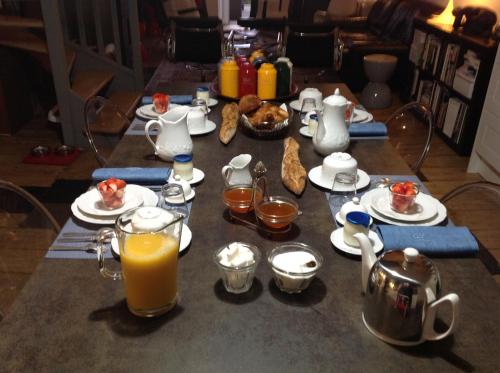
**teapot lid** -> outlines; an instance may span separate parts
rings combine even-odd
[[[347,105],[348,101],[345,97],[341,95],[339,90],[340,89],[336,88],[334,94],[327,97],[322,101],[327,105],[339,105],[337,106],[343,105]]]
[[[135,212],[132,217],[131,222],[131,227],[134,232],[152,232],[157,231],[163,228],[169,224],[173,221],[175,217],[168,211],[158,207],[139,207]]]
[[[430,259],[423,255],[419,254],[418,250],[411,248],[405,248],[404,250],[390,251],[384,253],[379,259],[379,263],[392,277],[404,278],[410,282],[423,286],[439,290],[439,286],[440,280],[437,268]]]

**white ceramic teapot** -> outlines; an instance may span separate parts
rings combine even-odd
[[[347,149],[350,142],[350,138],[345,120],[346,110],[352,103],[344,97],[340,95],[339,89],[336,89],[334,95],[326,97],[323,101],[323,112],[318,112],[318,128],[313,138],[313,145],[315,150],[319,153],[325,156],[334,152],[341,152]]]
[[[166,113],[158,117],[158,120],[152,120],[148,121],[145,127],[145,131],[146,137],[155,150],[155,154],[159,156],[163,160],[168,161],[172,161],[174,156],[180,154],[191,154],[193,149],[193,143],[190,136],[187,124],[187,116],[191,109],[186,106],[179,106],[170,110]],[[149,134],[149,130],[154,127],[158,128],[158,134],[156,139],[156,143],[152,140]]]
[[[370,241],[366,234],[356,233],[353,237],[359,241],[362,253],[362,286],[365,293],[363,312],[363,322],[370,332],[387,343],[404,346],[417,345],[427,340],[434,341],[442,339],[453,333],[458,324],[459,306],[459,296],[453,293],[440,298],[441,286],[438,270],[433,262],[413,248],[407,248],[401,251],[386,251],[377,259]],[[448,330],[442,333],[435,332],[434,324],[439,306],[447,302],[451,305],[452,319]]]
[[[240,154],[232,159],[229,163],[222,168],[222,176],[225,181],[226,185],[252,185],[252,178],[249,167],[251,162],[252,158],[250,154]]]

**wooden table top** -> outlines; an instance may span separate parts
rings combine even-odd
[[[232,223],[225,219],[222,197],[223,184],[220,169],[234,156],[244,152],[253,155],[252,167],[258,159],[267,165],[270,194],[280,194],[295,198],[281,183],[280,173],[283,139],[266,140],[249,137],[239,131],[228,146],[220,144],[217,131],[194,139],[194,165],[205,172],[205,179],[196,189],[189,222],[193,237],[190,248],[180,259],[178,276],[180,301],[176,308],[163,317],[147,320],[132,316],[126,307],[122,283],[101,278],[96,261],[80,260],[45,259],[31,278],[10,313],[0,324],[0,359],[5,370],[39,371],[62,370],[134,371],[241,372],[403,371],[409,368],[417,371],[496,370],[500,363],[497,350],[500,340],[500,290],[477,258],[434,259],[440,271],[444,294],[455,292],[461,297],[460,326],[454,335],[440,342],[428,342],[413,348],[396,348],[382,342],[371,335],[362,323],[361,261],[338,254],[328,239],[335,225],[324,192],[309,183],[303,195],[296,199],[303,213],[296,221],[297,228],[285,239],[309,243],[324,256],[324,266],[308,290],[299,295],[290,296],[280,292],[273,283],[271,271],[265,259],[270,250],[279,243],[243,226]],[[216,249],[232,241],[242,241],[257,245],[263,254],[252,289],[237,297],[225,292],[212,257]],[[361,140],[351,142],[349,150],[358,161],[360,168],[371,174],[411,174],[410,169],[386,140]],[[110,166],[136,166],[163,167],[170,164],[153,159],[151,145],[141,136],[124,136],[110,159]],[[298,135],[299,124],[295,117],[289,133],[301,144],[301,160],[307,170],[322,163],[322,157],[314,152],[310,140]],[[192,94],[194,87],[187,84],[169,88],[171,94]],[[219,126],[221,105],[217,105],[208,116]]]

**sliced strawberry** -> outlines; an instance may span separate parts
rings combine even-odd
[[[115,182],[118,189],[122,189],[126,186],[126,182],[125,181],[120,179],[116,179],[116,181]]]

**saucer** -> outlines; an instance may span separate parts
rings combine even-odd
[[[196,184],[202,181],[203,180],[205,175],[203,171],[199,169],[195,168],[193,168],[193,178],[190,180],[187,181],[192,185]],[[172,183],[175,182],[174,176],[172,172],[168,180],[168,183]]]
[[[195,197],[195,193],[194,189],[191,189],[191,193],[189,195],[185,196],[185,201],[186,203],[190,201]],[[169,198],[165,198],[165,201],[171,204],[175,205],[180,203],[177,199]]]
[[[380,193],[372,194],[371,202],[371,206],[375,211],[392,219],[410,222],[416,222],[429,219],[433,217],[437,214],[437,208],[433,198],[423,193],[420,193],[416,196],[415,201],[411,209],[406,213],[400,213],[393,210],[390,206],[390,196],[387,190],[382,189]]]
[[[303,136],[308,138],[312,138],[313,136],[310,131],[308,126],[304,126],[299,129],[299,133]]]
[[[374,193],[379,192],[375,189],[365,193],[361,198],[361,202],[368,212],[373,218],[385,223],[393,225],[402,226],[434,226],[439,224],[445,220],[447,216],[447,209],[442,203],[435,199],[435,203],[437,210],[437,214],[428,220],[424,220],[416,222],[405,222],[400,220],[394,219],[379,213],[372,208],[372,204],[371,200]]]
[[[122,207],[115,209],[108,209],[104,206],[99,193],[96,188],[91,189],[77,198],[77,206],[85,214],[94,216],[105,217],[117,216],[126,211],[142,205],[143,201],[141,194],[136,192],[127,185],[125,188],[124,203]]]
[[[340,212],[337,212],[335,216],[335,219],[337,223],[343,226],[344,224],[345,226],[345,221],[344,219],[340,217]],[[369,225],[371,226],[373,223],[373,219],[371,216],[370,219]]]
[[[299,100],[294,100],[290,102],[289,105],[292,109],[296,111],[300,111],[301,109],[301,105],[299,104]],[[323,110],[322,104],[321,106],[316,109],[320,110]]]
[[[201,135],[209,133],[215,130],[216,129],[216,125],[213,121],[207,120],[205,122],[205,128],[203,129],[189,129],[189,134],[192,136]]]
[[[310,181],[314,184],[320,187],[330,190],[333,184],[333,177],[331,181],[325,182],[321,177],[321,171],[322,165],[315,167],[309,171],[308,176]],[[359,190],[368,186],[370,182],[370,178],[368,174],[364,171],[358,168],[357,173],[357,177],[356,190]],[[353,188],[338,188],[333,191],[340,192],[346,192],[353,191]]]
[[[351,121],[351,123],[360,123],[366,121],[370,118],[370,114],[373,120],[373,116],[368,112],[367,111],[355,108],[353,111],[354,116],[353,117]]]
[[[345,243],[343,237],[343,228],[338,228],[331,233],[330,239],[333,245],[339,250],[349,254],[354,255],[361,256],[361,248],[351,246]],[[368,236],[370,240],[373,247],[374,252],[376,253],[380,252],[383,248],[383,244],[376,232],[370,230]]]
[[[149,119],[157,119],[161,114],[157,113],[154,107],[154,104],[147,104],[137,108],[136,113],[138,116]],[[168,109],[169,110],[181,105],[170,103]]]
[[[114,224],[117,216],[118,215],[101,217],[86,214],[78,208],[78,201],[79,197],[71,204],[71,210],[75,218],[88,223],[95,224],[110,225]],[[137,194],[141,195],[143,200],[143,206],[156,206],[158,202],[158,198],[157,194],[153,191],[147,188],[138,185],[130,184],[126,187],[133,191]]]
[[[207,101],[207,106],[210,107],[216,106],[218,104],[218,100],[213,98],[209,98],[208,103]]]
[[[185,224],[183,224],[180,242],[179,249],[179,253],[181,253],[186,249],[187,249],[192,239],[192,233],[189,227]],[[118,257],[120,256],[119,249],[118,241],[115,237],[111,241],[111,247],[113,251],[113,254]]]

